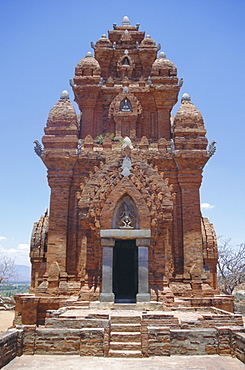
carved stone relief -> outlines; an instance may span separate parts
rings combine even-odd
[[[113,218],[113,228],[128,229],[138,229],[139,227],[139,218],[137,210],[135,204],[133,200],[130,196],[126,195],[119,201],[119,202],[116,207]]]

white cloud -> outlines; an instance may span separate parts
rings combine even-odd
[[[208,203],[202,203],[201,205],[201,209],[206,209],[204,210],[211,209],[215,208],[215,205],[212,205]]]
[[[5,256],[14,260],[15,262],[15,264],[22,265],[28,265],[30,264],[29,255],[29,244],[23,243],[18,244],[18,246],[14,245],[11,245],[11,242],[10,245],[6,246],[0,245],[0,256]]]
[[[19,244],[19,249],[22,250],[28,250],[28,252],[30,247],[29,244]]]
[[[6,250],[9,254],[13,254],[18,253],[18,250],[13,248],[9,248],[11,249]]]
[[[7,238],[3,236],[0,236],[0,240],[7,240]]]

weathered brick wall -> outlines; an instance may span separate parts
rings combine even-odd
[[[36,329],[36,325],[26,325],[28,326],[23,326],[23,354],[33,355],[35,352],[35,345]]]
[[[168,327],[156,327],[152,326],[154,327],[148,327],[148,355],[151,356],[169,356],[170,354],[170,328]]]
[[[60,354],[79,355],[83,356],[88,355],[104,356],[104,348],[105,342],[104,333],[108,331],[103,328],[85,328],[81,329],[57,328],[37,328],[34,326],[23,327],[24,331],[22,347],[23,349],[23,354],[27,355],[36,354],[40,355],[49,353],[56,355]]]
[[[218,335],[218,354],[221,355],[229,355],[233,354],[232,345],[232,340],[231,329],[227,327],[219,327],[218,329],[217,327]]]
[[[81,336],[80,349],[80,355],[83,356],[91,355],[96,356],[104,356],[104,329],[83,329],[83,330],[80,335]]]
[[[47,315],[47,310],[56,310],[63,306],[64,306],[64,297],[44,297],[38,296],[34,297],[34,295],[28,294],[20,295],[22,294],[18,294],[14,296],[16,302],[14,323],[17,325],[44,325],[45,319]]]
[[[235,355],[238,359],[244,363],[245,363],[245,333],[243,332],[233,332],[232,335],[232,350],[233,350]]]
[[[157,326],[175,328],[179,328],[179,321],[177,317],[174,317],[174,315],[164,313],[152,314],[148,312],[149,313],[143,313],[142,316],[142,325],[145,326]]]
[[[223,315],[221,310],[219,310],[221,314],[220,315],[214,314],[202,314],[202,317],[199,318],[195,320],[181,320],[180,327],[181,329],[202,328],[227,327],[225,326],[229,327],[238,326],[243,327],[243,320],[242,315],[236,314],[231,314],[233,313],[227,314],[227,312],[226,311]]]
[[[104,328],[94,328],[72,329],[64,328],[60,329],[46,328],[39,328],[30,325],[21,327],[17,330],[6,332],[0,336],[0,367],[5,365],[17,356],[36,354],[68,354],[86,356],[108,356],[109,346],[109,324]],[[179,329],[170,329],[169,327],[148,325],[144,327],[141,333],[142,345],[142,352],[144,356],[194,355],[214,355],[214,354],[235,356],[240,360],[245,363],[245,329],[240,327],[222,327],[210,329],[191,329],[187,330]]]
[[[178,330],[172,329],[170,332],[170,355],[212,355],[218,353],[218,337],[216,329],[204,329]]]
[[[209,327],[228,326],[239,326],[243,327],[243,321],[242,316],[237,314],[225,315],[212,315],[204,314],[201,316],[203,316],[200,320],[202,324],[202,326],[207,328]]]
[[[45,327],[50,328],[68,328],[72,329],[93,328],[103,328],[107,326],[108,324],[108,320],[101,320],[87,319],[86,317],[86,320],[82,319],[75,319],[77,320],[71,319],[65,319],[47,318],[45,322]]]
[[[22,354],[21,347],[21,339],[22,333],[17,330],[12,331],[10,330],[0,335],[0,369],[12,360],[17,356],[19,356]]]
[[[45,354],[63,354],[78,355],[80,350],[80,329],[51,329],[42,328],[40,329],[36,329],[35,346],[35,354],[40,354],[38,355]]]

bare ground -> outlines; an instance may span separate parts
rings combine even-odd
[[[8,328],[12,326],[12,324],[14,317],[14,310],[5,310],[2,308],[0,308],[0,333],[1,333],[5,332]]]

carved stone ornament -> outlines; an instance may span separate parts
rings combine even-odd
[[[132,167],[131,161],[128,155],[126,155],[123,161],[121,168],[123,169],[122,174],[124,176],[128,176],[132,173],[129,171],[133,168]]]
[[[121,200],[116,208],[114,216],[114,228],[125,229],[133,229],[138,228],[138,215],[134,202],[130,196],[126,195],[121,199]]]

